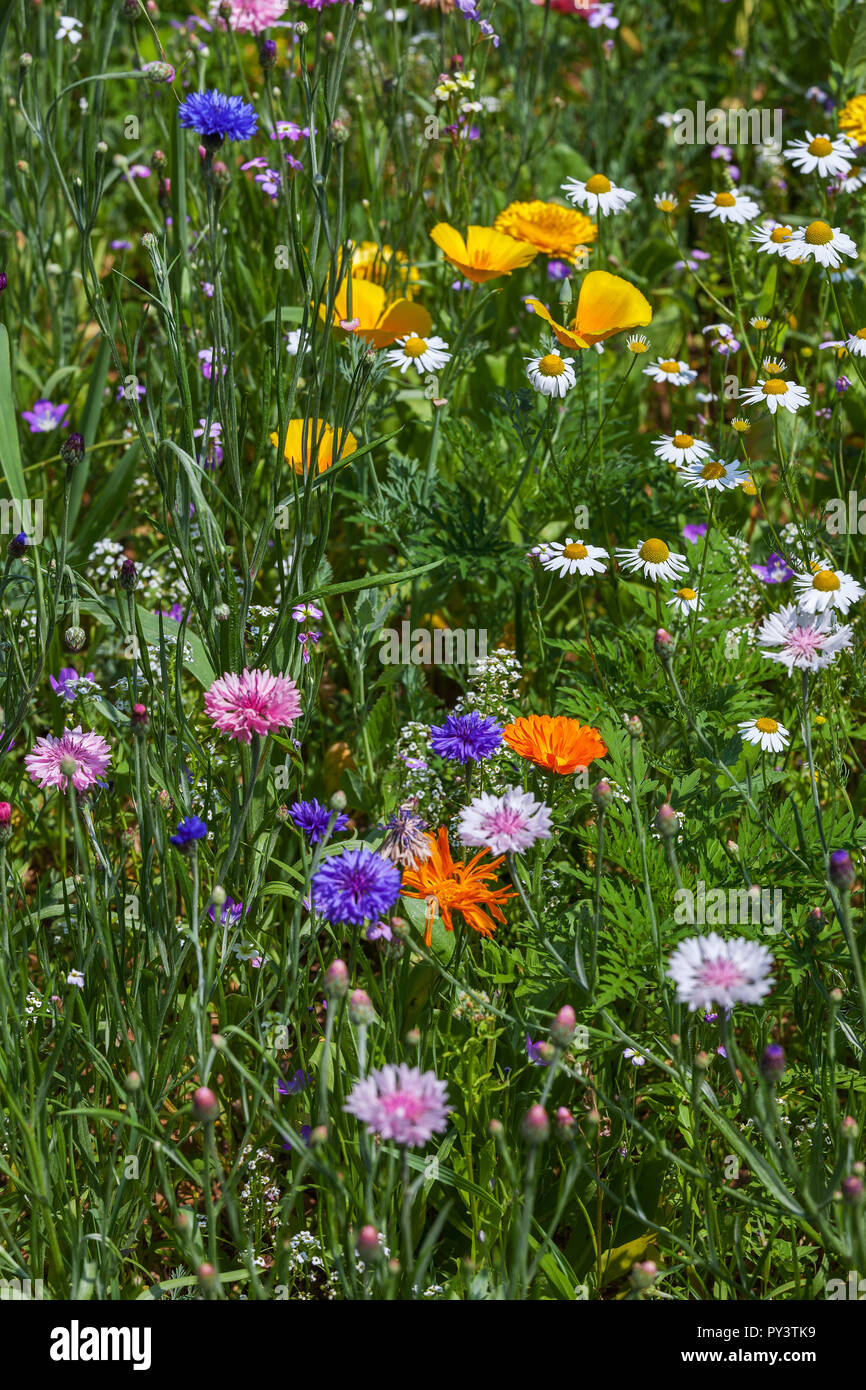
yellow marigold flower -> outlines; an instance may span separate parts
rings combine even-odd
[[[606,755],[608,750],[596,728],[581,725],[578,720],[563,716],[533,715],[516,719],[503,729],[503,739],[513,751],[543,767],[561,774],[569,774],[586,767],[595,759]]]
[[[498,231],[491,227],[468,226],[466,239],[454,228],[443,222],[436,225],[430,233],[431,238],[464,277],[476,283],[482,283],[527,265],[537,254],[536,249]]]
[[[839,128],[852,137],[861,145],[866,144],[866,94],[858,94],[847,102],[840,112],[838,118]]]
[[[416,335],[426,339],[432,328],[432,320],[426,308],[405,298],[390,299],[382,286],[370,280],[351,276],[344,280],[336,296],[334,308],[334,323],[345,331],[356,333],[374,348],[388,346],[402,336]],[[320,317],[325,318],[325,305],[320,305]]]
[[[356,438],[350,431],[344,430],[340,432],[336,448],[334,430],[321,419],[305,421],[297,417],[289,422],[284,445],[284,457],[294,468],[296,473],[303,475],[309,471],[311,460],[315,460],[317,473],[325,472],[335,462],[352,454],[357,448]],[[278,432],[273,432],[269,438],[275,447],[279,447],[280,439]]]
[[[561,345],[573,348],[586,348],[619,332],[650,324],[653,310],[643,294],[625,279],[605,271],[588,271],[582,282],[574,319],[566,327],[556,323],[546,308],[539,300],[529,297],[524,301],[532,310],[549,324]]]
[[[363,241],[354,248],[351,263],[351,273],[353,277],[367,280],[400,292],[410,299],[420,279],[419,271],[410,263],[406,254],[384,243],[381,247],[373,241]]]
[[[536,200],[529,202],[512,202],[495,218],[494,229],[534,248],[540,253],[574,263],[578,253],[598,237],[598,229],[590,219],[578,210]]]

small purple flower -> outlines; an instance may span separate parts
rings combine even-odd
[[[495,718],[482,716],[477,710],[467,714],[449,714],[442,726],[431,726],[431,747],[438,756],[465,764],[490,758],[502,742],[502,728]]]
[[[309,801],[295,801],[290,808],[289,814],[296,827],[305,834],[310,844],[316,844],[322,839],[326,831],[333,812],[314,798]],[[342,812],[336,815],[332,829],[332,835],[345,829],[348,823],[348,816]]]
[[[61,698],[71,702],[76,698],[78,684],[83,681],[95,684],[94,672],[87,673],[84,677],[80,677],[74,668],[61,668],[56,679],[53,675],[49,675],[49,683],[56,694]]]
[[[136,382],[134,386],[130,385],[119,384],[116,392],[115,401],[120,402],[126,399],[130,399],[133,391],[139,401],[143,399],[146,394],[146,389],[144,385]]]
[[[170,839],[170,843],[174,846],[185,851],[194,847],[197,841],[206,837],[208,832],[206,824],[196,816],[191,816],[180,821],[175,834]]]
[[[546,1044],[544,1040],[537,1042],[533,1042],[528,1032],[526,1035],[526,1048],[528,1060],[533,1064],[540,1067],[546,1067],[550,1065],[550,1060],[544,1057],[544,1051]]]
[[[22,417],[29,425],[31,433],[46,433],[52,431],[60,426],[69,408],[68,404],[62,404],[55,407],[49,400],[41,399],[35,402],[31,411],[22,411]]]
[[[550,280],[555,281],[562,281],[570,278],[573,272],[573,267],[565,261],[555,259],[548,261],[547,267],[547,275]]]
[[[129,240],[122,239],[111,240],[110,245],[111,249],[116,250],[127,250],[131,249],[132,244]]]
[[[289,1079],[280,1078],[277,1083],[277,1090],[279,1094],[289,1096],[299,1094],[313,1082],[311,1076],[299,1068]]]
[[[776,584],[783,583],[793,577],[794,571],[789,567],[781,554],[774,552],[768,557],[766,565],[751,565],[752,571],[763,582],[767,584]]]
[[[251,139],[257,131],[258,117],[254,107],[246,102],[239,96],[227,96],[213,89],[205,92],[193,93],[187,96],[178,109],[180,124],[195,131],[209,148],[216,148],[226,139],[234,141]]]
[[[835,382],[835,389],[838,394],[843,394],[849,390],[852,384],[850,380],[845,375],[840,375]]]
[[[213,369],[214,348],[208,348],[199,351],[197,355],[199,360],[203,377],[207,380],[212,379],[214,367]],[[225,364],[220,364],[221,368],[221,375],[225,375],[227,368]],[[224,358],[225,355],[225,348],[221,348],[221,353]]]
[[[682,529],[681,535],[690,543],[696,545],[698,541],[706,535],[707,531],[707,525],[702,523],[686,524]]]
[[[243,915],[243,902],[234,900],[227,896],[219,912],[219,926],[227,922],[230,927],[237,926]],[[208,918],[216,924],[217,918],[216,905],[212,904],[208,911]]]
[[[388,941],[393,940],[393,933],[390,925],[384,921],[380,921],[370,925],[366,928],[365,936],[368,941],[375,941],[381,939]]]
[[[323,615],[321,610],[311,603],[304,604],[295,606],[292,611],[292,617],[295,621],[306,625],[314,621],[321,619]]]

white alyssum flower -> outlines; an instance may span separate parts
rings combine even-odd
[[[629,202],[637,195],[633,192],[616,186],[603,174],[595,174],[585,182],[571,178],[560,186],[573,205],[586,209],[592,215],[597,215],[600,211],[602,216],[616,215],[623,211]]]
[[[713,931],[709,935],[689,938],[680,943],[668,961],[668,976],[677,984],[677,1001],[688,1005],[690,1010],[719,1008],[730,1009],[737,1004],[759,1004],[771,987],[770,972],[774,962],[766,946],[741,937],[725,940]]]
[[[577,573],[586,576],[596,573],[600,574],[606,571],[607,551],[599,547],[585,544],[567,537],[565,542],[544,543],[539,549],[538,555],[544,570],[558,572],[563,578]]]
[[[760,746],[763,751],[774,752],[781,752],[787,747],[790,740],[789,731],[781,723],[770,717],[764,716],[754,720],[739,721],[738,728],[743,740],[751,744]]]
[[[724,223],[743,225],[752,220],[760,214],[760,208],[754,200],[739,191],[725,191],[701,194],[692,199],[690,205],[695,211],[709,214],[711,219],[715,218]]]

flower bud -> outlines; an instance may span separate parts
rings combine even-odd
[[[667,839],[676,835],[680,828],[679,816],[673,807],[668,803],[664,803],[659,809],[656,816],[656,827],[660,835]]]
[[[629,716],[623,715],[623,723],[630,736],[635,739],[643,739],[643,726],[639,716]]]
[[[273,69],[277,60],[277,45],[273,40],[267,39],[262,42],[258,53],[260,67],[265,71]]]
[[[211,1089],[207,1087],[199,1087],[195,1092],[192,1098],[193,1111],[196,1118],[203,1122],[212,1122],[219,1116],[219,1102]]]
[[[411,1047],[417,1047],[421,1042],[422,1038],[421,1031],[417,1028],[413,1028],[406,1034],[406,1044]]]
[[[358,1255],[365,1263],[369,1263],[380,1258],[382,1254],[382,1248],[376,1228],[368,1224],[361,1228],[356,1238],[355,1247]]]
[[[847,1205],[857,1205],[862,1201],[864,1189],[864,1185],[861,1179],[855,1176],[848,1176],[842,1180],[841,1187],[843,1199]]]
[[[141,734],[145,733],[149,725],[149,714],[146,706],[140,702],[133,705],[130,722],[134,733]]]
[[[0,272],[0,294],[7,289],[8,283],[8,278],[6,272]]]
[[[328,1139],[328,1128],[326,1124],[321,1124],[312,1129],[310,1136],[310,1145],[314,1147],[323,1145]]]
[[[8,553],[11,558],[21,558],[25,553],[29,543],[26,533],[21,532],[12,537],[8,544]]]
[[[613,790],[610,783],[607,779],[601,779],[593,788],[591,793],[593,801],[599,811],[602,812],[606,811],[611,804],[614,798]]]
[[[859,1126],[856,1120],[853,1116],[845,1116],[841,1122],[841,1130],[845,1138],[855,1140],[859,1134]]]
[[[345,997],[348,992],[349,984],[348,968],[343,960],[335,959],[326,971],[324,979],[326,995],[330,998],[341,999]]]
[[[123,560],[118,576],[118,582],[120,587],[124,592],[132,593],[136,587],[138,576],[137,568],[134,561],[128,557]]]
[[[667,630],[660,628],[656,630],[654,638],[654,650],[659,657],[666,657],[671,653],[673,646],[673,637]]]
[[[342,813],[347,807],[347,798],[346,793],[341,790],[336,790],[330,799],[330,805],[332,809]]]
[[[216,1271],[213,1265],[204,1261],[203,1263],[198,1266],[196,1271],[199,1282],[203,1287],[210,1288],[215,1288],[217,1283]]]
[[[562,1049],[567,1048],[573,1040],[576,1023],[576,1017],[574,1009],[569,1005],[564,1005],[558,1012],[553,1021],[551,1028],[551,1038],[555,1046]]]
[[[160,171],[167,166],[167,157],[162,149],[155,149],[152,154],[150,162],[154,169]]]
[[[550,1124],[547,1113],[542,1105],[534,1104],[524,1117],[523,1126],[524,1137],[531,1144],[541,1144],[549,1138]]]
[[[155,60],[143,64],[141,70],[148,81],[154,85],[171,84],[175,78],[175,68],[167,62]]]
[[[846,849],[832,852],[829,859],[829,877],[832,884],[842,891],[849,891],[854,882],[856,875],[850,854]]]
[[[355,1025],[361,1027],[368,1027],[375,1019],[375,1012],[369,996],[363,989],[356,989],[351,996],[349,1006],[349,1014],[351,1022]]]
[[[137,1092],[141,1086],[141,1077],[137,1071],[133,1070],[126,1075],[124,1084],[127,1091],[131,1093]]]
[[[77,432],[70,432],[66,437],[60,447],[60,456],[67,468],[71,469],[81,462],[85,454],[85,442],[83,436]]]
[[[576,1122],[571,1112],[565,1107],[559,1107],[555,1114],[555,1129],[557,1137],[561,1139],[568,1139],[572,1137],[575,1128]]]
[[[760,1071],[763,1078],[768,1084],[773,1085],[782,1077],[785,1071],[786,1063],[785,1050],[779,1045],[770,1043],[765,1049],[760,1062]]]
[[[658,1272],[656,1263],[650,1260],[642,1262],[636,1262],[632,1267],[630,1276],[633,1286],[638,1289],[648,1288],[652,1285]]]
[[[213,612],[213,616],[216,621],[220,623],[227,621],[230,616],[230,610],[227,604],[222,603],[215,606]]]
[[[68,651],[73,652],[78,652],[82,650],[86,643],[86,633],[80,626],[74,625],[66,629],[64,636],[64,642]]]
[[[490,1134],[495,1138],[501,1136],[504,1132],[504,1127],[501,1121],[495,1118],[490,1120],[488,1128]]]

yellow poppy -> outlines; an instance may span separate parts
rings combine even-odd
[[[305,475],[313,458],[316,462],[318,474],[326,471],[336,460],[347,457],[357,449],[356,437],[349,431],[344,430],[339,433],[339,448],[335,450],[335,436],[332,427],[320,419],[304,421],[301,417],[291,420],[288,424],[283,455],[299,475]],[[279,447],[280,437],[276,431],[269,436],[274,447]]]
[[[430,233],[431,238],[451,263],[468,279],[476,283],[482,283],[497,277],[510,274],[513,270],[527,265],[537,254],[536,249],[498,231],[491,227],[468,226],[466,239],[454,228],[446,223],[438,223]]]
[[[351,273],[353,277],[368,280],[384,286],[390,282],[391,288],[398,288],[407,298],[411,299],[420,279],[418,269],[411,264],[405,253],[385,244],[380,247],[373,241],[363,241],[356,246],[352,254]]]
[[[572,348],[587,348],[620,332],[651,323],[653,309],[643,294],[626,280],[609,272],[596,270],[588,272],[582,281],[575,317],[567,326],[557,324],[543,304],[537,299],[528,296],[525,303],[549,324],[560,344]]]
[[[353,277],[344,280],[336,296],[334,308],[334,323],[347,331],[355,333],[372,347],[378,348],[390,345],[399,337],[414,335],[424,338],[429,337],[432,327],[432,319],[425,308],[404,298],[389,300],[384,289],[373,281]],[[325,307],[320,305],[320,317],[325,318]],[[351,288],[351,310],[349,304],[349,289]]]

